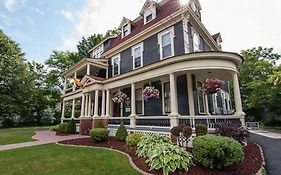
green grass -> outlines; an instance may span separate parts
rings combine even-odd
[[[50,145],[37,146],[6,151],[0,152],[0,174],[11,175],[38,175],[36,174],[45,175],[89,175],[137,175],[138,173],[133,169],[129,163],[127,156],[113,151],[91,148],[83,148],[62,146],[53,144],[48,144]]]
[[[18,128],[14,128],[0,129],[0,145],[4,145],[8,144],[19,143],[31,141],[33,141],[32,139],[32,135],[33,137],[35,131],[42,130],[46,130],[50,127],[46,127],[46,126],[44,127],[34,127]]]

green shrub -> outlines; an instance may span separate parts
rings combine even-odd
[[[219,136],[215,136],[208,135],[195,138],[193,142],[193,151],[194,159],[199,163],[208,168],[213,169],[222,169],[236,164],[240,162],[244,159],[244,156],[242,147],[240,143],[231,138]]]
[[[182,134],[187,138],[191,137],[192,133],[192,128],[189,126],[185,126],[182,130]]]
[[[119,126],[115,136],[116,139],[120,141],[125,141],[128,134],[128,133],[125,126],[123,122],[121,122],[120,126]]]
[[[187,172],[189,166],[192,165],[192,155],[183,148],[180,147],[172,143],[169,138],[166,137],[153,135],[154,136],[143,136],[137,146],[137,156],[146,158],[146,162],[150,164],[149,165],[151,170],[153,169],[158,170],[162,169],[164,175],[168,175],[170,171],[171,172],[175,172],[178,169],[185,169]]]
[[[207,126],[203,124],[199,124],[195,126],[195,130],[196,136],[199,136],[206,135],[208,132]]]
[[[141,140],[142,134],[136,133],[132,133],[134,134],[129,134],[126,139],[126,145],[130,146],[131,147],[136,147],[140,140]]]
[[[183,124],[179,124],[178,127],[180,128],[180,132],[182,132],[184,127],[187,125]]]
[[[100,121],[99,121],[96,126],[95,128],[105,128],[103,123]]]
[[[170,131],[172,135],[177,137],[180,136],[181,128],[180,126],[174,126]]]
[[[58,125],[58,132],[61,133],[67,133],[67,131],[68,123],[62,123]]]
[[[57,125],[50,127],[50,129],[48,130],[58,132],[59,130],[59,125]]]
[[[108,139],[109,131],[107,129],[103,128],[95,128],[90,130],[90,135],[93,140],[97,142],[99,142],[104,141]]]
[[[67,128],[66,129],[66,133],[71,134],[77,133],[76,132],[76,124],[74,119],[71,119],[69,123],[68,124]]]

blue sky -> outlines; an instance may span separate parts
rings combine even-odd
[[[76,45],[82,36],[89,36],[95,33],[105,33],[108,29],[112,29],[118,26],[124,16],[132,20],[137,17],[145,1],[146,0],[49,0],[0,0],[0,28],[14,40],[19,43],[28,60],[35,60],[42,63],[47,59],[53,50],[76,50]],[[271,1],[257,0],[200,0],[202,7],[202,20],[208,30],[213,34],[221,32],[223,40],[223,51],[240,52],[241,50],[259,46],[270,47],[274,47],[276,52],[281,53],[281,25],[279,17],[281,16],[281,0],[269,0]]]

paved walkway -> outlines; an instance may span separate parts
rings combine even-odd
[[[281,139],[281,133],[274,132],[266,130],[260,129],[256,130],[249,130],[250,133],[258,134],[259,135],[274,139]]]
[[[263,131],[257,132],[251,132],[250,135],[250,139],[259,144],[262,148],[264,153],[266,164],[266,168],[269,175],[280,175],[281,169],[281,137],[277,133],[267,132],[261,132]]]
[[[34,146],[38,145],[42,145],[52,143],[57,143],[55,142],[66,140],[80,138],[89,137],[87,136],[74,135],[64,136],[59,136],[55,135],[55,132],[51,131],[37,131],[35,135],[31,138],[37,141],[26,142],[22,143],[12,144],[0,146],[0,151],[9,150],[19,148]]]

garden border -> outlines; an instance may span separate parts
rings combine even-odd
[[[256,143],[254,143],[256,146],[257,144],[257,146],[260,150],[261,155],[262,159],[262,163],[261,167],[257,173],[255,174],[258,175],[262,175],[262,172],[265,168],[266,163],[265,160],[263,151],[261,146]]]
[[[127,156],[129,160],[130,165],[137,171],[143,175],[153,175],[155,174],[151,174],[144,171],[140,169],[133,163],[132,159],[128,154],[118,150],[114,149],[101,147],[91,146],[77,145],[63,144],[56,142],[57,145],[63,146],[74,147],[89,148],[101,149],[105,150],[114,151],[122,154]]]

